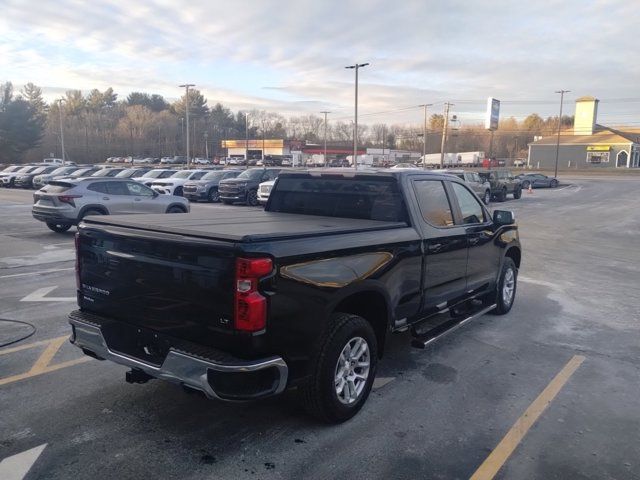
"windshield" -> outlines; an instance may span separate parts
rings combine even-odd
[[[85,175],[87,175],[94,171],[94,169],[92,168],[86,168],[84,169],[80,169],[72,173],[70,176],[75,177],[79,177]]]
[[[138,176],[140,172],[138,169],[126,169],[122,171],[115,175],[116,178],[129,178],[133,176]]]
[[[71,172],[75,170],[75,168],[71,167],[61,167],[56,169],[51,172],[50,171],[51,175],[54,175],[63,174]]]
[[[179,171],[171,176],[171,178],[184,179],[186,179],[190,177],[194,172],[192,171]]]
[[[334,217],[402,222],[406,222],[408,218],[404,201],[395,178],[360,178],[356,179],[340,177],[332,178],[323,177],[318,178],[303,176],[305,177],[281,177],[272,191],[268,211]]]
[[[102,176],[106,176],[112,169],[102,168],[104,169],[101,169],[92,174],[91,176],[96,177]]]
[[[161,174],[165,172],[164,170],[152,170],[147,172],[141,177],[148,178],[158,178]]]
[[[221,171],[213,171],[215,172],[210,172],[204,175],[201,179],[204,180],[218,180],[222,179],[227,172]]]
[[[45,172],[49,167],[39,167],[41,168],[36,168],[36,169],[30,172],[30,173],[37,174]]]
[[[249,180],[250,179],[257,179],[261,177],[264,170],[259,168],[257,169],[251,169],[243,171],[243,172],[236,178],[240,180],[245,179]]]

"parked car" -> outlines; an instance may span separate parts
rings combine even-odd
[[[346,159],[333,159],[329,164],[330,167],[350,167],[350,162]]]
[[[259,185],[258,192],[257,197],[258,195],[258,202],[262,205],[266,205],[271,191],[276,180],[269,180],[271,181],[264,182]]]
[[[520,180],[523,189],[528,189],[530,185],[533,188],[542,188],[544,187],[555,188],[560,184],[556,178],[547,176],[539,173],[527,173],[525,174],[521,174],[516,177]]]
[[[111,215],[141,213],[147,214],[156,213],[187,213],[190,209],[188,201],[180,197],[158,194],[146,186],[132,180],[103,177],[98,178],[88,177],[88,178],[60,181],[53,181],[34,194],[34,204],[32,208],[32,216],[38,220],[45,222],[49,229],[59,233],[67,231],[72,225],[76,225],[87,216],[94,215]]]
[[[14,183],[14,186],[20,188],[30,189],[34,188],[33,178],[37,175],[42,174],[46,174],[50,173],[59,168],[60,165],[54,164],[52,165],[39,167],[27,173],[22,173],[16,176]]]
[[[205,165],[211,164],[211,161],[205,158],[197,157],[192,160],[193,165],[194,164]]]
[[[127,169],[123,167],[109,167],[107,168],[103,168],[96,171],[92,174],[91,173],[91,177],[114,177],[121,172]]]
[[[121,171],[115,175],[115,178],[134,178],[139,177],[150,171],[150,168],[142,167],[136,168],[128,168]]]
[[[463,180],[474,192],[482,200],[485,205],[489,204],[491,200],[491,186],[489,182],[481,177],[477,172],[468,171],[457,169],[446,169],[444,170],[434,170],[437,172],[445,173],[454,175]]]
[[[133,177],[132,179],[139,182],[143,183],[148,186],[149,186],[155,181],[159,179],[167,178],[171,176],[177,172],[177,170],[171,169],[154,169],[149,171],[138,177]]]
[[[175,156],[173,157],[165,157],[159,162],[162,164],[186,164],[187,160],[186,156]]]
[[[307,411],[327,422],[342,422],[354,416],[366,403],[390,334],[410,330],[416,347],[423,348],[443,334],[487,312],[506,315],[514,305],[521,251],[513,213],[497,209],[492,216],[464,182],[453,176],[420,171],[395,171],[319,174],[312,172],[281,172],[265,211],[248,212],[240,220],[234,211],[193,213],[186,224],[173,216],[89,217],[80,225],[77,237],[77,273],[79,310],[70,314],[71,342],[89,356],[126,365],[128,382],[141,384],[155,377],[203,392],[207,397],[235,401],[253,400],[282,393],[285,389],[296,388]]]
[[[72,179],[91,176],[96,172],[102,169],[101,167],[81,167],[81,168],[65,176],[58,176],[53,178],[52,180],[61,180]]]
[[[417,169],[419,168],[415,165],[410,163],[399,163],[389,168],[395,170],[410,169]]]
[[[157,180],[151,183],[151,188],[161,194],[165,194],[183,196],[183,188],[184,184],[191,180],[198,180],[209,172],[206,170],[182,170],[163,180]]]
[[[210,202],[220,202],[218,190],[219,182],[225,179],[237,177],[243,170],[229,170],[218,170],[210,171],[196,181],[190,180],[183,185],[183,196],[191,201],[206,200]]]
[[[514,199],[520,199],[522,192],[522,186],[519,179],[518,179],[508,170],[484,170],[478,172],[481,177],[490,183],[491,187],[491,193],[492,199],[495,199],[500,202],[504,202],[506,199],[508,194],[512,194]]]
[[[517,159],[513,161],[513,166],[516,167],[523,167],[526,165],[526,161],[521,159]]]
[[[219,195],[223,203],[228,204],[232,204],[238,202],[242,202],[252,206],[258,205],[257,191],[260,183],[275,179],[281,170],[280,168],[251,168],[244,171],[234,179],[228,179],[220,181],[219,186]]]
[[[60,177],[68,175],[76,171],[81,169],[81,167],[75,166],[63,166],[57,168],[49,173],[45,174],[36,175],[33,179],[33,187],[36,189],[40,189],[50,181],[57,177]]]
[[[13,169],[12,171],[8,172],[3,171],[0,175],[0,182],[3,187],[11,188],[14,186],[16,178],[20,175],[27,174],[42,166],[37,166],[29,165],[27,166],[22,166],[17,169]]]

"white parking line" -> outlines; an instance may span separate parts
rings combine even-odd
[[[23,480],[33,465],[47,446],[46,443],[39,446],[4,459],[0,463],[0,478],[4,480]]]
[[[12,278],[24,276],[40,275],[44,274],[49,273],[74,270],[76,268],[73,267],[69,268],[52,269],[40,271],[15,274],[0,276],[0,279],[5,278]]]
[[[76,297],[47,297],[45,296],[57,288],[57,286],[53,286],[51,287],[46,287],[40,288],[31,293],[20,300],[22,302],[72,302],[77,300]]]
[[[396,378],[394,377],[377,377],[374,381],[372,387],[375,391],[376,390],[383,387],[391,382]]]

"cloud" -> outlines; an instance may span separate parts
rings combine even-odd
[[[492,2],[453,0],[446,2],[415,0],[391,3],[381,0],[355,1],[268,0],[256,1],[193,0],[187,3],[167,0],[136,2],[61,0],[55,3],[30,0],[3,0],[0,21],[0,51],[5,79],[19,84],[31,81],[45,87],[83,89],[112,87],[122,96],[139,89],[175,98],[182,94],[176,86],[185,81],[196,83],[212,103],[219,101],[233,108],[263,108],[289,114],[327,109],[349,116],[353,102],[353,72],[343,67],[356,61],[369,61],[372,65],[361,71],[361,112],[396,110],[404,106],[458,99],[477,101],[467,115],[481,115],[487,95],[507,99],[546,99],[548,104],[539,106],[541,115],[555,115],[557,100],[553,92],[561,87],[571,89],[577,96],[588,94],[604,97],[635,97],[640,69],[640,49],[629,47],[637,16],[631,1],[588,2],[551,0],[526,3],[498,0]],[[531,109],[531,104],[511,105],[505,114],[521,115]],[[407,110],[398,117],[418,121],[420,111]]]

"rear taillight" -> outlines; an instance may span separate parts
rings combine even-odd
[[[74,199],[83,197],[81,196],[83,195],[61,195],[57,197],[58,201],[62,203],[66,203],[74,207],[75,207],[75,204]]]
[[[75,267],[76,281],[77,289],[80,290],[81,282],[80,284],[81,267],[80,256],[79,252],[80,240],[79,233],[76,233],[74,238],[75,248]]]
[[[253,332],[262,330],[266,327],[267,307],[267,299],[258,292],[258,283],[261,278],[270,274],[273,269],[273,264],[271,259],[267,258],[262,258],[248,259],[238,258],[236,262],[235,291],[235,328],[242,331]]]

